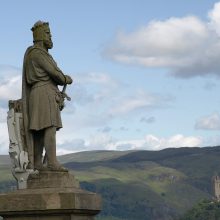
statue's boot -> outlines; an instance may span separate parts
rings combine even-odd
[[[47,150],[47,169],[51,171],[68,171],[68,169],[64,167],[57,161],[56,154],[56,146],[52,146],[54,147],[50,147],[49,152]]]
[[[44,140],[46,152],[47,158],[47,166],[48,170],[55,171],[69,171],[66,168],[59,164],[56,157],[56,128],[54,127],[50,127],[46,129],[45,128],[45,133]]]
[[[55,171],[68,171],[68,169],[64,167],[57,161],[56,154],[56,147],[50,147],[49,152],[47,150],[47,166],[48,170]]]
[[[57,171],[66,172],[68,171],[68,169],[64,167],[58,163],[59,164],[48,164],[47,166],[47,170],[53,171]]]
[[[48,163],[47,161],[48,165],[47,163],[47,169],[51,171],[68,171],[68,169],[64,167],[55,159],[56,160],[52,159],[52,161],[50,157],[50,160],[48,156]]]

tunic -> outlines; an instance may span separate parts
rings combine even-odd
[[[55,62],[50,54],[44,49],[34,45],[34,46],[28,48],[25,54],[24,63],[24,77],[27,85],[30,89],[29,90],[28,99],[26,104],[28,109],[27,116],[28,114],[28,126],[30,130],[40,130],[49,127],[53,126],[58,129],[62,127],[62,123],[61,119],[59,106],[60,96],[60,92],[57,86],[60,85],[65,85],[66,79],[64,75]]]

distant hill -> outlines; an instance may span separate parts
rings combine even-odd
[[[100,161],[104,161],[117,158],[128,154],[135,151],[108,151],[98,150],[96,151],[86,151],[69,154],[63,155],[58,157],[58,158],[61,163],[76,162],[89,162]]]
[[[9,155],[0,155],[0,166],[3,165],[10,165],[10,160]]]
[[[210,199],[212,196],[211,177],[220,172],[220,147],[195,148],[171,148],[159,151],[90,151],[60,156],[59,159],[76,177],[80,182],[82,187],[88,190],[100,193],[103,198],[103,211],[97,220],[172,220],[177,219],[198,202],[203,199]],[[4,184],[4,189],[11,186],[12,179],[7,160],[4,156],[0,156],[0,188]]]

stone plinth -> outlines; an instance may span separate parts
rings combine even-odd
[[[19,190],[5,194],[0,194],[0,215],[6,220],[93,220],[95,215],[99,213],[101,209],[101,198],[97,194],[86,191],[79,188],[79,185],[72,175],[67,172],[40,172],[39,175],[31,175],[28,180],[28,189]]]
[[[78,182],[73,175],[69,174],[69,172],[64,172],[46,171],[42,171],[38,174],[31,174],[28,179],[27,186],[28,189],[33,189],[52,188],[79,188],[79,184]]]

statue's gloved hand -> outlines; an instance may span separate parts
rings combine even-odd
[[[73,82],[72,78],[68,75],[65,75],[66,80],[66,84],[71,84]]]

